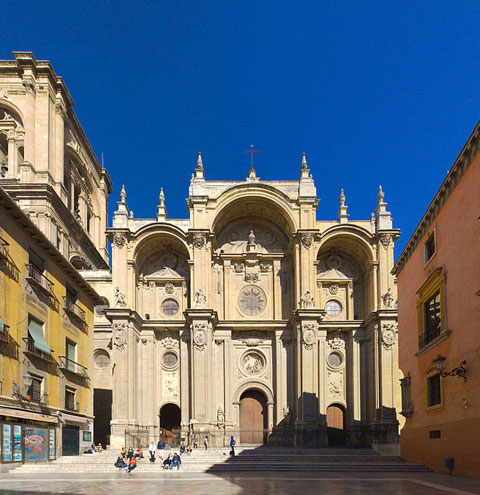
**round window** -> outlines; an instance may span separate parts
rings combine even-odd
[[[328,363],[331,367],[336,368],[337,368],[341,366],[343,360],[341,355],[337,352],[333,352],[329,354],[328,359]]]
[[[110,356],[108,352],[106,350],[102,349],[96,349],[94,353],[94,359],[95,365],[99,368],[103,369],[107,367],[110,363]]]
[[[341,314],[342,310],[342,307],[340,303],[335,300],[331,300],[327,302],[325,306],[325,310],[328,316],[333,317],[337,317]]]
[[[178,362],[178,357],[176,353],[169,351],[164,353],[162,361],[163,361],[164,366],[168,368],[172,368],[176,366]]]
[[[161,305],[161,309],[164,314],[168,316],[173,316],[177,314],[179,310],[179,306],[178,302],[174,299],[165,299]]]

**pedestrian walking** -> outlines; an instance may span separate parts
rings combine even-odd
[[[206,435],[204,439],[204,444],[205,450],[208,450],[208,439]]]
[[[198,448],[198,440],[199,442],[198,436],[196,433],[193,437],[193,448],[196,449]]]
[[[230,449],[231,447],[230,454],[231,456],[235,456],[235,446],[236,442],[233,436],[231,436],[230,443]]]
[[[156,446],[154,442],[152,441],[149,446],[150,462],[154,463],[155,462]]]

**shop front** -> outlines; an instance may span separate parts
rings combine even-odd
[[[1,463],[46,462],[56,459],[56,434],[58,418],[54,416],[28,411],[17,409],[0,407],[0,459]]]
[[[93,418],[86,417],[81,415],[68,414],[61,412],[59,416],[61,428],[61,456],[73,456],[81,454],[85,450],[89,449],[92,443]]]

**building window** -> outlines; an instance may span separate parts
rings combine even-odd
[[[92,215],[90,211],[91,210],[87,210],[87,232],[90,233],[91,233],[92,219]]]
[[[428,236],[424,244],[424,264],[425,266],[436,253],[436,229],[434,229]]]
[[[329,300],[325,305],[325,310],[328,316],[333,317],[337,317],[341,314],[342,310],[342,306],[341,305],[338,301],[334,300]]]
[[[75,372],[76,370],[75,366],[76,360],[76,343],[68,339],[66,339],[66,356],[67,360],[66,367],[69,371],[71,371]]]
[[[27,392],[27,398],[32,401],[35,402],[41,402],[42,396],[42,388],[43,378],[39,377],[32,376],[32,382]]]
[[[75,398],[75,389],[74,389],[67,387],[65,389],[65,409],[68,410],[72,410],[72,411],[76,409]]]
[[[419,350],[421,350],[433,341],[433,345],[447,337],[449,333],[445,327],[445,308],[444,304],[445,284],[445,274],[441,268],[433,272],[418,292],[419,296],[418,306],[419,340]]]
[[[429,408],[441,405],[442,403],[442,387],[441,378],[440,374],[435,374],[427,377],[427,405]]]
[[[433,431],[429,431],[429,438],[432,439],[440,439],[441,437],[441,430],[431,430]]]

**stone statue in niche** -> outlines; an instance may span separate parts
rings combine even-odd
[[[255,235],[253,230],[250,230],[250,232],[248,238],[248,246],[254,246],[256,245],[255,240]]]
[[[391,288],[389,288],[383,297],[383,300],[385,308],[393,308],[394,298]]]
[[[115,291],[114,298],[114,306],[122,308],[126,307],[126,302],[124,293],[120,291],[120,290],[117,286]]]
[[[223,426],[225,422],[225,415],[223,410],[222,407],[219,406],[217,410],[217,425],[219,426]]]
[[[312,296],[309,290],[307,290],[300,300],[300,305],[302,309],[310,309],[314,308],[314,301]]]
[[[195,291],[194,300],[194,308],[199,309],[204,309],[206,306],[207,301],[206,294],[204,289],[199,289]]]

